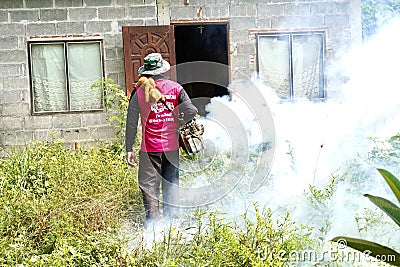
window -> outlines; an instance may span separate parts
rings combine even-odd
[[[313,99],[320,99],[325,97],[324,84],[323,62],[324,48],[324,32],[293,32],[289,33],[270,33],[266,34],[262,33],[257,35],[257,43],[258,53],[257,57],[259,77],[268,86],[276,90],[277,94],[283,99],[289,100],[302,98]]]
[[[103,77],[102,50],[102,44],[101,40],[85,41],[59,41],[44,42],[38,41],[29,43],[31,84],[33,105],[32,106],[34,114],[54,112],[67,112],[78,111],[99,110],[103,110],[103,91],[100,89],[91,89],[92,84]]]

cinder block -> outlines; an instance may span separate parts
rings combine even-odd
[[[43,21],[66,21],[67,19],[67,9],[41,9],[40,12],[40,20]]]
[[[184,19],[188,19],[197,18],[197,16],[198,8],[194,6],[186,6],[178,5],[180,6],[172,7],[171,8],[171,19],[173,20]]]
[[[98,112],[96,113],[88,113],[82,114],[82,126],[86,127],[97,126],[109,126],[110,124],[107,119],[107,114],[104,112]]]
[[[310,8],[310,12],[312,15],[329,14],[335,14],[336,12],[336,6],[335,2],[329,2],[331,3],[325,2],[317,2],[315,3],[311,3]]]
[[[31,23],[26,26],[26,34],[29,36],[50,35],[55,35],[56,33],[56,27],[55,23]]]
[[[156,26],[158,25],[158,21],[155,19],[147,19],[143,22],[145,22],[145,26]]]
[[[123,47],[117,47],[116,49],[116,53],[117,57],[116,58],[120,59],[124,59],[124,54]]]
[[[145,26],[145,20],[143,19],[134,19],[130,20],[123,20],[118,22],[118,26],[122,31],[122,27],[125,26]]]
[[[84,1],[87,7],[88,6],[111,6],[112,2],[112,0],[84,0]]]
[[[10,142],[11,144],[11,145],[15,143],[15,132],[11,131],[6,131],[1,128],[0,135],[0,151],[2,147],[5,147],[10,146]],[[4,122],[1,121],[3,118],[0,117],[0,121],[0,125],[3,125]],[[12,142],[9,141],[12,140]]]
[[[26,3],[26,7],[29,8],[52,8],[53,6],[53,0],[27,0]]]
[[[29,84],[29,80],[28,77],[13,77],[1,76],[0,74],[0,77],[3,77],[1,81],[2,83],[2,90],[5,91],[10,91],[18,89],[27,88],[28,88]]]
[[[236,18],[231,18],[230,23],[230,27],[233,29],[251,29],[255,28],[255,18],[253,17],[234,17]]]
[[[0,9],[8,9],[19,8],[23,8],[23,0],[1,0],[0,3]]]
[[[284,15],[293,16],[306,16],[310,14],[310,5],[308,4],[293,4],[289,3],[284,5]]]
[[[2,24],[0,28],[0,35],[1,37],[12,36],[25,35],[25,26],[22,24],[17,24],[13,23],[15,24]]]
[[[156,7],[154,6],[136,6],[134,7],[130,7],[128,11],[128,16],[132,18],[155,18],[156,16]]]
[[[86,29],[88,33],[103,33],[112,32],[112,27],[111,25],[112,21],[88,21],[86,25]]]
[[[29,105],[28,103],[18,102],[16,103],[6,104],[2,105],[1,111],[0,114],[3,116],[28,116],[30,113]]]
[[[237,46],[237,52],[240,56],[240,54],[244,55],[255,54],[256,52],[256,50],[255,43],[251,42],[248,42],[244,43],[239,43]]]
[[[116,51],[116,49],[114,48],[106,48],[105,51],[105,58],[106,60],[115,59],[117,58]]]
[[[246,10],[242,5],[238,4],[234,4],[230,6],[230,16],[233,17],[242,16],[246,16]]]
[[[270,29],[271,27],[271,18],[263,18],[261,19],[257,19],[256,24],[258,29]]]
[[[83,5],[83,0],[55,0],[55,7],[82,7]]]
[[[18,38],[16,37],[8,37],[6,38],[0,38],[0,50],[17,49],[18,49]]]
[[[125,8],[121,7],[106,7],[102,8],[98,8],[98,18],[104,20],[112,19],[125,18]]]
[[[122,42],[122,37],[121,35],[111,34],[104,34],[104,46],[105,48],[118,47],[123,47]]]
[[[24,129],[32,130],[37,129],[48,129],[52,127],[51,123],[52,117],[51,115],[40,115],[36,116],[29,116],[25,117],[24,122]]]
[[[318,16],[314,15],[316,16],[292,16],[272,17],[271,20],[271,27],[275,29],[284,28],[282,29],[295,28],[319,27],[323,26],[324,22],[323,16]]]
[[[257,14],[257,5],[248,5],[246,8],[246,15],[249,16],[256,16]]]
[[[70,142],[75,143],[73,142],[78,142],[81,140],[86,140],[90,138],[90,135],[87,129],[81,128],[73,128],[71,129],[64,129],[60,130],[60,136],[62,139],[63,137],[66,142]]]
[[[257,5],[257,16],[260,17],[283,16],[284,14],[284,5],[282,4],[266,4],[262,3]]]
[[[9,50],[3,51],[5,50],[0,50],[0,62],[5,63],[21,63],[26,62],[27,58],[27,56],[26,51],[20,50]]]
[[[52,128],[62,129],[77,128],[81,127],[81,121],[80,114],[59,114],[61,115],[56,115],[52,117],[51,122]]]
[[[107,74],[108,73],[117,73],[124,72],[124,64],[123,60],[117,59],[115,60],[107,60],[105,64]]]
[[[17,145],[21,145],[25,146],[31,143],[33,138],[33,131],[32,131],[18,130],[20,131],[16,131],[15,136],[16,136],[15,143]]]
[[[336,2],[336,13],[339,14],[344,14],[342,15],[349,14],[347,15],[351,14],[351,3],[350,1],[348,2]]]
[[[19,103],[21,100],[21,91],[19,90],[14,90],[12,91],[1,91],[0,94],[0,104],[8,104]]]
[[[112,80],[116,83],[118,83],[118,81],[119,77],[118,79],[119,74],[115,73],[108,73],[107,75],[107,79],[108,78],[114,79]],[[120,89],[122,89],[121,86]],[[125,75],[124,78],[125,80]]]
[[[248,40],[248,30],[237,30],[235,29],[230,31],[230,42],[236,43],[238,42],[242,42]],[[232,27],[231,28],[232,30]]]
[[[27,21],[38,21],[39,19],[39,10],[17,10],[13,11],[10,11],[10,17],[12,22]]]
[[[97,12],[96,8],[70,8],[69,11],[69,20],[72,21],[76,22],[77,21],[85,21],[95,19],[97,18]]]
[[[0,64],[0,77],[13,77],[20,76],[22,72],[22,68],[21,64]]]
[[[229,6],[207,6],[203,8],[202,9],[202,17],[211,18],[224,18],[229,17]],[[244,11],[246,12],[246,10],[244,7]]]
[[[85,31],[83,22],[58,22],[60,23],[56,23],[56,34],[60,35],[67,34],[83,34]]]
[[[326,15],[325,18],[325,25],[337,27],[348,26],[350,26],[350,17],[347,15]]]
[[[117,129],[113,126],[102,126],[98,127],[88,127],[88,131],[90,134],[90,138],[91,140],[100,139],[111,139],[114,137],[116,130]]]
[[[54,138],[51,132],[57,132],[57,130],[48,128],[50,129],[46,129],[38,130],[33,131],[33,140],[40,141],[52,140]],[[61,137],[59,131],[56,137],[58,138]]]
[[[0,10],[0,22],[8,22],[8,12],[3,10]]]
[[[1,118],[2,122],[2,126],[1,129],[6,131],[10,131],[19,130],[23,128],[23,118],[21,117],[3,117]]]

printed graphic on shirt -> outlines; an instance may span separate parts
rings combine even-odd
[[[168,110],[166,108],[164,105],[165,104],[160,103],[156,103],[152,105],[151,106],[151,111],[152,111],[157,114],[157,113],[161,113]],[[173,110],[174,108],[174,104],[171,102],[166,102],[166,104],[170,110]]]
[[[172,121],[173,122],[174,121],[174,117],[172,116],[171,112],[168,111],[164,105],[165,104],[160,103],[156,103],[152,105],[151,104],[151,109],[155,114],[155,118],[150,118],[148,122],[151,123],[163,123]],[[166,102],[167,107],[168,106],[170,110],[173,110],[174,108],[174,104],[171,102]]]

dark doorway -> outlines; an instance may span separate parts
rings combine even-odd
[[[229,82],[228,55],[228,37],[227,33],[228,31],[227,24],[196,24],[194,25],[175,25],[174,31],[175,33],[175,47],[177,70],[177,80],[184,88],[199,110],[200,115],[206,116],[205,105],[209,103],[209,99],[218,96],[228,95],[227,87]]]

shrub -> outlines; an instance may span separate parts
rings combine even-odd
[[[349,237],[339,236],[332,239],[332,241],[341,242],[345,242],[350,247],[360,251],[360,252],[365,253],[368,251],[370,255],[377,258],[378,260],[389,263],[395,266],[400,266],[400,254],[392,249],[374,242],[366,240],[355,238]],[[397,205],[386,199],[381,197],[365,194],[364,196],[366,197],[389,216],[399,227],[400,225],[400,209]],[[378,170],[385,180],[389,186],[398,201],[400,201],[400,181],[394,176],[389,172],[383,169],[378,169]]]
[[[130,215],[140,219],[141,211],[140,194],[137,186],[135,170],[128,170],[120,155],[115,153],[107,146],[89,150],[79,149],[73,151],[65,148],[61,140],[35,143],[22,150],[9,151],[7,158],[0,160],[0,266],[24,264],[36,266],[63,266],[107,266],[106,262],[113,266],[122,256],[123,252],[115,237],[122,222]]]
[[[282,218],[274,218],[272,211],[268,209],[260,210],[255,204],[255,215],[248,211],[239,222],[227,221],[222,214],[215,212],[198,212],[195,225],[185,230],[192,230],[190,234],[172,229],[168,229],[160,242],[155,242],[151,250],[140,251],[133,262],[133,266],[235,266],[241,267],[249,266],[287,266],[294,263],[288,253],[309,248],[312,243],[309,228],[302,226],[298,226],[290,220],[289,214]]]

